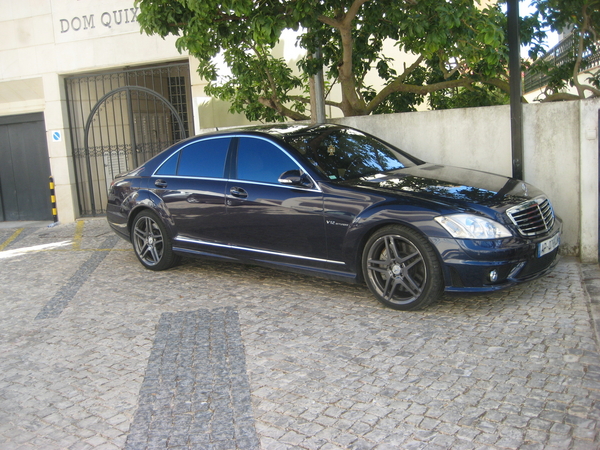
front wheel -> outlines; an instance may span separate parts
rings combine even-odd
[[[154,212],[149,210],[144,210],[135,217],[132,228],[132,242],[135,253],[138,259],[146,268],[157,271],[164,270],[174,266],[178,263],[180,258],[173,252],[171,241],[162,222]]]
[[[391,308],[401,310],[415,310],[423,308],[435,301],[441,294],[443,290],[443,277],[439,261],[433,248],[426,238],[411,229],[398,225],[391,225],[383,228],[373,234],[367,242],[363,250],[362,263],[363,274],[369,288],[379,301]]]

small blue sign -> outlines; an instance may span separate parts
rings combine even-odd
[[[61,142],[62,140],[62,135],[61,131],[53,131],[52,134],[52,138],[53,142]]]

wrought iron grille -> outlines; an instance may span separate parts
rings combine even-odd
[[[535,70],[536,65],[544,64],[553,67],[559,67],[576,59],[576,47],[577,43],[573,34],[571,34],[564,39],[546,53],[542,58],[532,65],[531,69],[524,74],[524,92],[527,93],[540,88],[548,84],[550,77],[547,73],[539,72]],[[583,60],[580,69],[580,73],[600,66],[600,51],[592,52],[588,51],[583,56]]]
[[[69,115],[73,161],[76,180],[80,213],[85,216],[96,215],[105,213],[108,186],[117,174],[131,170],[189,134],[189,117],[191,117],[189,64],[185,62],[151,67],[70,77],[65,80]],[[85,126],[92,111],[100,100],[104,100],[93,116],[88,136],[87,149],[85,139]],[[184,125],[182,130],[172,111],[161,99],[166,99],[178,114]],[[118,90],[128,86],[144,88],[144,92],[133,90]],[[155,92],[157,96],[146,94],[148,90]]]

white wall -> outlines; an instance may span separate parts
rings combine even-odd
[[[561,250],[564,254],[580,256],[583,262],[598,262],[598,112],[600,108],[600,99],[582,101],[524,105],[523,133],[524,137],[524,177],[526,181],[543,190],[550,198],[557,214],[563,219],[564,229]],[[431,111],[338,119],[334,121],[364,130],[382,138],[426,161],[469,168],[512,176],[512,160],[509,105],[489,107]]]
[[[599,158],[598,131],[600,104],[600,99],[579,102],[580,128],[580,193],[581,199],[580,204],[581,212],[580,216],[581,238],[580,256],[582,261],[588,263],[598,263],[598,251],[599,229],[598,223],[599,213]]]
[[[165,39],[141,35],[136,17],[139,10],[134,5],[134,0],[79,1],[75,0],[30,0],[8,1],[0,1],[0,25],[3,31],[3,38],[0,42],[0,80],[23,79],[47,73],[69,74],[135,64],[187,58],[178,54],[173,36]]]
[[[580,215],[581,201],[580,178],[580,157],[579,102],[559,102],[561,103],[532,104],[524,105],[523,116],[524,150],[524,179],[545,191],[550,198],[558,215],[563,219],[563,235],[562,250],[569,254],[578,254],[580,243]]]

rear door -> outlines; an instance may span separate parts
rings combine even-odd
[[[189,244],[193,247],[197,244],[208,243],[227,244],[223,231],[226,219],[225,192],[227,182],[224,178],[225,166],[231,138],[227,137],[216,137],[192,142],[170,157],[155,173],[150,182],[150,187],[163,200],[165,208],[173,221],[177,234],[173,239]]]

